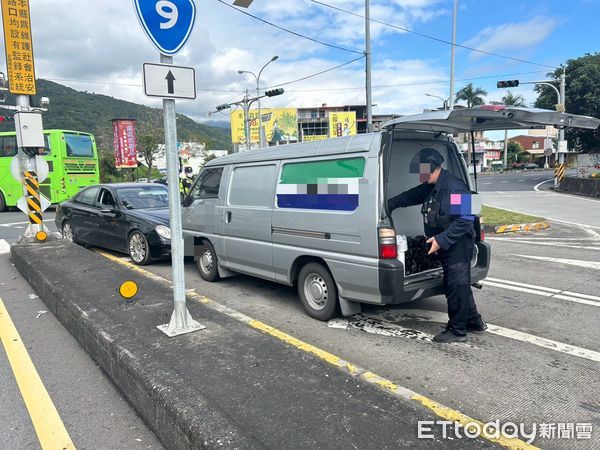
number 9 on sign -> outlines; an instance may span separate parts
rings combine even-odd
[[[189,37],[194,26],[196,11],[194,0],[133,0],[137,15],[144,30],[152,42],[163,55],[174,55],[181,49]]]
[[[179,14],[178,9],[176,5],[170,1],[164,0],[159,0],[156,5],[156,10],[159,15],[164,18],[169,20],[160,24],[160,29],[169,29],[176,25],[178,18]]]

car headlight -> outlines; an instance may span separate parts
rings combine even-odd
[[[155,229],[158,235],[163,238],[166,239],[170,240],[171,239],[171,235],[170,228],[166,226],[162,225],[159,225],[155,227]]]

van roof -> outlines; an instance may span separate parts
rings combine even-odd
[[[360,152],[366,152],[370,151],[373,141],[379,138],[380,133],[368,133],[353,136],[332,138],[319,141],[315,141],[283,145],[227,155],[210,161],[206,165],[206,167],[228,164],[256,162],[283,159],[287,159]]]
[[[397,130],[417,130],[452,134],[461,132],[494,130],[541,129],[548,125],[559,127],[571,127],[593,129],[599,127],[600,121],[596,118],[541,109],[496,105],[482,105],[469,108],[429,112],[421,114],[411,115],[393,119],[383,124],[382,128],[393,128]]]

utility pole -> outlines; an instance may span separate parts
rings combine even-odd
[[[455,0],[454,3],[453,18],[452,33],[451,58],[450,79],[449,107],[450,110],[453,110],[454,106],[454,94],[455,64],[455,58],[456,36],[456,25],[458,9],[458,0]]]
[[[559,102],[562,106],[560,107],[562,112],[566,111],[566,67],[562,67],[562,73],[560,79],[560,83]],[[559,164],[564,165],[564,153],[560,152],[560,147],[564,139],[564,135],[565,131],[562,127],[559,131],[559,144],[556,151],[559,151]]]
[[[370,0],[365,0],[365,45],[366,67],[366,98],[367,120],[367,132],[373,132],[372,104],[372,95],[371,72],[371,42],[370,19]]]
[[[35,71],[29,1],[13,2],[2,0],[2,13],[4,28],[4,39],[9,86],[8,91],[16,96],[16,106],[2,106],[3,109],[14,110],[15,127],[18,152],[10,167],[13,177],[23,183],[23,196],[17,202],[18,208],[28,215],[30,224],[24,234],[25,238],[35,236],[38,241],[43,241],[47,238],[41,214],[51,203],[42,195],[39,188],[39,182],[44,180],[48,174],[48,165],[43,157],[39,156],[39,149],[44,147],[43,125],[41,114],[49,100],[42,98],[41,108],[31,108],[30,97],[36,95]],[[19,17],[20,21],[13,18]],[[6,90],[3,85],[1,90]]]

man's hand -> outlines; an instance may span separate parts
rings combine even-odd
[[[441,248],[435,239],[435,237],[430,237],[426,242],[429,244],[431,244],[431,247],[428,253],[428,255],[430,255],[435,253]]]

